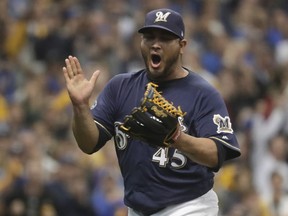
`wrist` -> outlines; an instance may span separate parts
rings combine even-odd
[[[180,137],[182,133],[181,129],[180,128],[179,126],[174,133],[174,134],[172,138],[173,142],[176,143]]]
[[[90,108],[89,104],[84,103],[82,104],[73,104],[73,110],[75,114],[79,113],[78,114],[84,113],[89,111],[90,113]]]

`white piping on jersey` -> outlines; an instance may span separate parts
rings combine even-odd
[[[215,139],[221,142],[226,146],[232,149],[236,150],[240,152],[240,149],[232,145],[217,137],[211,136],[213,137],[210,137],[208,138]]]
[[[94,122],[102,128],[103,128],[107,135],[109,135],[112,139],[113,135],[104,127],[106,126],[104,126],[100,123],[98,121],[94,120]]]

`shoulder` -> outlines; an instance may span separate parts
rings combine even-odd
[[[144,69],[134,72],[121,73],[116,75],[111,78],[111,80],[119,80],[117,81],[123,80],[138,79],[136,78],[142,76],[146,74],[145,69]]]
[[[125,88],[132,85],[134,83],[138,81],[136,80],[145,80],[146,77],[144,68],[143,70],[137,71],[138,72],[121,73],[114,76],[110,79],[105,87],[106,91],[108,89],[118,91],[119,88]]]
[[[193,87],[193,91],[196,92],[203,94],[219,94],[218,90],[207,80],[202,77],[202,76],[195,72],[191,70],[187,69],[185,69],[189,71],[189,74],[185,80],[187,83],[186,85],[191,87],[192,89]]]
[[[137,72],[121,73],[114,76],[108,81],[108,86],[116,86],[129,85],[129,84],[134,82],[138,79],[145,78],[146,74],[144,69],[138,71]]]

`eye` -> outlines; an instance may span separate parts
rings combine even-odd
[[[162,41],[166,41],[173,40],[168,36],[161,36],[160,40]]]
[[[151,34],[143,34],[143,39],[148,40],[153,40],[154,38],[155,37]]]
[[[162,38],[159,38],[163,41],[171,41],[177,39],[178,37],[171,34],[167,34],[160,37]]]

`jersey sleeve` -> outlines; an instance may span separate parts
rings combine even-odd
[[[95,148],[94,151],[98,150],[105,145],[105,143],[113,137],[114,133],[114,123],[115,119],[114,119],[116,107],[117,107],[116,93],[117,89],[117,80],[113,77],[106,85],[103,90],[99,94],[91,108],[92,115],[95,123],[98,128],[100,134],[99,135],[99,139],[98,143]]]
[[[204,91],[198,105],[198,110],[197,117],[194,124],[197,136],[209,138],[215,141],[217,145],[218,150],[223,152],[218,152],[220,166],[224,161],[238,157],[241,155],[239,145],[235,134],[232,125],[225,103],[218,91],[212,89],[212,91]]]

